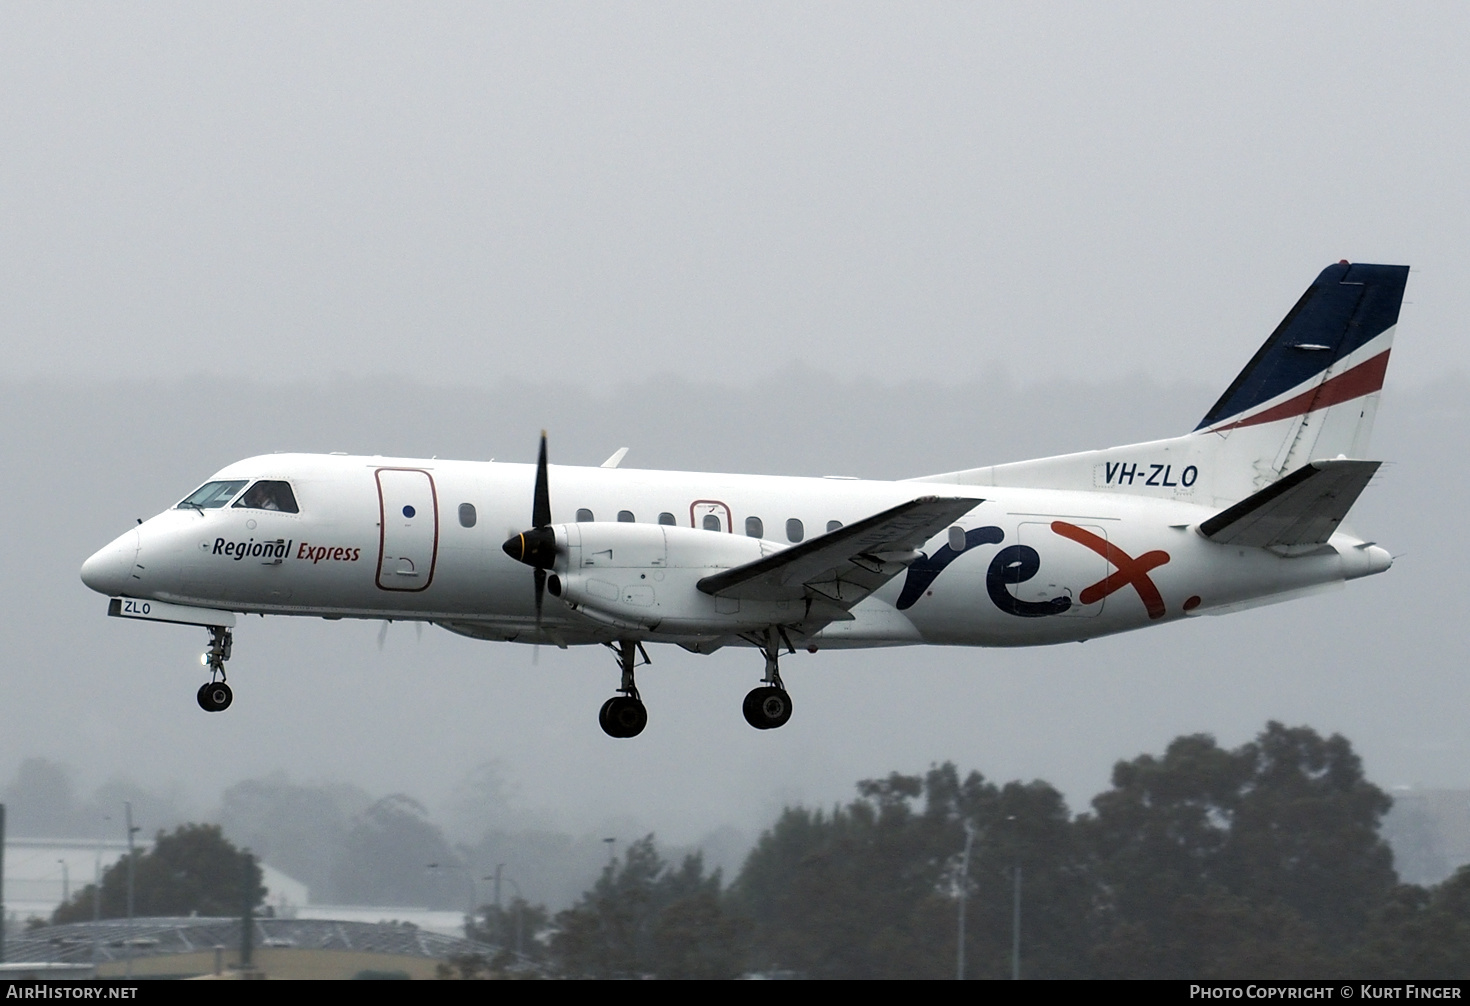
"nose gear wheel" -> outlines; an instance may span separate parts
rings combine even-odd
[[[233,697],[232,690],[225,681],[225,662],[229,659],[232,649],[232,635],[229,628],[221,626],[210,626],[210,644],[204,655],[204,661],[210,672],[210,681],[201,686],[196,696],[199,706],[207,712],[221,712],[231,705]]]
[[[197,694],[197,700],[200,707],[207,712],[219,712],[228,708],[233,700],[232,689],[223,681],[203,684]]]

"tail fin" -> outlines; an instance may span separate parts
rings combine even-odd
[[[1408,266],[1338,264],[1324,269],[1192,433],[1164,440],[923,477],[914,481],[1118,492],[1176,499],[1216,506],[1239,502],[1315,459],[1365,457],[1409,271]]]
[[[1197,427],[1195,432],[1256,441],[1256,465],[1268,461],[1268,478],[1294,470],[1314,458],[1365,456],[1409,271],[1407,266],[1353,265],[1343,262],[1325,268]]]

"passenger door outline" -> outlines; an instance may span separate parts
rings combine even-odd
[[[694,500],[690,505],[690,526],[699,530],[703,527],[702,520],[704,516],[713,514],[722,520],[721,532],[733,533],[733,520],[730,507],[725,502],[709,499]]]
[[[417,592],[426,590],[432,581],[436,564],[439,527],[437,492],[432,476],[425,469],[379,468],[375,472],[380,508],[380,546],[376,582],[380,589],[398,592]],[[411,517],[404,509],[412,509]],[[422,512],[426,505],[429,513]]]

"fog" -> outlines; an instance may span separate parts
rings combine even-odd
[[[1106,784],[1111,763],[1200,730],[1236,746],[1273,718],[1348,735],[1381,785],[1468,786],[1461,571],[1470,358],[1466,187],[1470,16],[1462,5],[1293,4],[1255,10],[963,5],[213,5],[163,4],[88,9],[19,5],[0,8],[0,439],[10,571],[0,587],[0,781],[28,756],[70,764],[84,790],[124,776],[206,816],[232,781],[268,773],[416,796],[460,839],[495,824],[695,842],[722,827],[752,839],[785,803],[840,801],[858,778],[950,760],[998,779],[1047,778],[1079,809]],[[900,477],[1177,434],[1191,428],[1324,264],[1342,258],[1413,265],[1373,452],[1388,463],[1351,514],[1353,526],[1397,556],[1393,570],[1326,596],[1077,645],[1024,651],[921,649],[799,655],[782,665],[796,714],[780,732],[751,731],[738,705],[761,671],[756,655],[657,648],[639,679],[651,724],[633,743],[603,737],[595,713],[617,680],[607,652],[476,643],[432,628],[347,621],[244,619],[235,636],[233,708],[213,717],[195,707],[202,629],[120,623],[76,578],[85,556],[238,458],[280,449],[529,461],[544,426],[557,464],[592,464],[629,445],[625,467]],[[465,812],[462,784],[488,762],[504,788],[484,815]]]
[[[762,670],[755,652],[731,648],[706,657],[657,646],[639,681],[652,718],[636,741],[612,741],[596,727],[596,710],[617,682],[607,651],[476,642],[403,622],[389,626],[379,649],[381,623],[252,617],[240,623],[230,670],[237,697],[227,714],[204,715],[194,702],[205,630],[107,619],[104,601],[76,579],[81,559],[132,523],[169,505],[226,462],[275,447],[530,460],[539,424],[549,426],[555,461],[594,463],[625,444],[632,466],[893,477],[1179,431],[1214,398],[1204,386],[972,383],[934,392],[919,386],[860,385],[809,374],[760,391],[653,381],[603,393],[509,385],[488,391],[393,382],[281,385],[216,380],[98,385],[10,384],[3,389],[5,516],[17,576],[6,583],[0,641],[6,669],[0,775],[31,755],[71,764],[88,786],[118,775],[183,794],[203,814],[230,782],[284,768],[296,780],[352,782],[370,793],[409,792],[466,841],[488,826],[653,832],[673,842],[693,842],[723,825],[754,835],[787,802],[827,803],[848,797],[855,779],[950,759],[994,778],[1047,778],[1079,809],[1106,784],[1112,761],[1160,748],[1177,733],[1209,732],[1231,746],[1252,737],[1270,717],[1348,735],[1380,784],[1465,785],[1465,622],[1454,614],[1466,545],[1448,530],[1466,478],[1453,459],[1467,432],[1465,381],[1386,390],[1375,454],[1392,459],[1353,511],[1354,526],[1396,554],[1393,570],[1322,597],[1078,644],[1028,650],[915,649],[799,654],[783,663],[797,713],[782,731],[755,732],[742,721],[738,703]],[[468,817],[455,790],[482,764],[494,763],[503,788],[492,809]]]

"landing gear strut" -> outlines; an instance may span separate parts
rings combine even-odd
[[[201,708],[208,712],[220,712],[229,707],[233,697],[232,690],[225,681],[224,665],[231,655],[232,635],[228,627],[210,626],[210,644],[203,656],[203,661],[210,671],[211,680],[200,688],[197,694],[197,701]]]
[[[635,685],[634,670],[638,666],[637,657],[641,655],[643,665],[651,663],[641,644],[635,641],[620,640],[615,644],[606,644],[617,653],[621,674],[619,694],[606,701],[599,712],[599,724],[609,736],[617,738],[631,738],[641,733],[647,722],[647,713]]]
[[[766,659],[766,668],[762,686],[749,692],[743,702],[742,711],[748,723],[756,729],[775,729],[785,724],[790,718],[792,711],[791,699],[780,678],[778,662],[782,642],[792,654],[794,650],[783,629],[767,629],[761,644]]]

